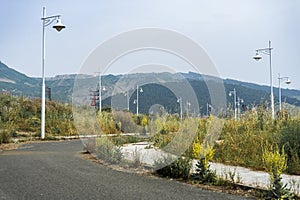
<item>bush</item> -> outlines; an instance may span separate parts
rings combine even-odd
[[[215,171],[211,171],[210,168],[209,162],[212,160],[214,152],[212,148],[208,146],[209,147],[205,148],[202,146],[201,146],[199,151],[199,155],[200,159],[198,161],[196,165],[196,174],[195,172],[192,176],[193,180],[199,181],[200,183],[209,184],[213,184],[216,182],[217,178],[216,173]]]
[[[215,151],[215,161],[233,165],[237,165],[247,167],[251,167],[257,169],[263,169],[263,164],[261,159],[262,155],[262,147],[264,142],[268,142],[272,144],[276,144],[279,138],[279,134],[274,125],[267,112],[268,111],[262,111],[261,108],[256,111],[250,111],[246,113],[244,117],[239,120],[230,119],[225,121],[220,139],[224,142],[221,144],[216,146]]]
[[[288,172],[294,174],[300,174],[300,164],[299,160],[300,152],[300,120],[298,119],[291,119],[287,121],[286,121],[285,125],[281,128],[280,133],[281,138],[280,136],[279,144],[280,148],[284,148],[287,155],[288,163]]]
[[[164,134],[158,133],[156,134],[150,139],[153,143],[154,141],[154,146],[156,146],[160,148],[162,148],[168,145],[172,140],[175,136],[174,134]]]
[[[114,111],[113,114],[114,120],[115,118],[116,123],[120,125],[120,128],[121,132],[128,133],[132,133],[139,132],[139,128],[141,128],[142,127],[137,126],[133,118],[133,114],[129,112],[119,111]]]
[[[15,131],[26,132],[33,132],[38,133],[40,130],[41,106],[41,103],[40,99],[29,99],[25,97],[15,97],[10,95],[4,94],[0,94],[0,120],[1,128],[5,127],[9,127]],[[67,104],[61,104],[54,101],[46,101],[46,110],[45,130],[48,135],[50,134],[73,135],[77,133],[73,124],[73,117],[72,113],[71,106]]]
[[[185,179],[185,180],[189,178],[191,167],[191,159],[187,157],[180,156],[180,157],[169,165],[166,166],[165,167],[166,163],[170,163],[171,157],[164,157],[164,159],[163,160],[155,161],[155,168],[157,168],[156,173],[164,177],[175,178],[180,178]]]
[[[267,198],[278,199],[291,199],[293,198],[293,194],[285,187],[281,181],[281,174],[286,170],[287,166],[287,157],[284,151],[284,148],[280,154],[278,147],[276,146],[274,150],[272,146],[271,145],[270,150],[266,149],[263,150],[263,152],[262,159],[264,164],[265,170],[269,173],[271,182],[271,188]]]
[[[0,130],[0,144],[5,143],[7,143],[11,142],[11,137],[12,133],[11,131],[7,129],[2,129],[4,130]]]
[[[172,115],[168,115],[166,116],[156,116],[149,122],[148,120],[148,124],[149,132],[153,133],[157,133],[166,134],[171,133],[178,132],[178,131],[180,127],[180,123],[178,119],[174,116]]]
[[[121,162],[123,158],[123,155],[119,146],[115,146],[107,137],[102,137],[96,140],[96,153],[98,158],[103,160],[111,164],[116,164]]]
[[[133,161],[129,164],[131,164],[131,166],[136,168],[141,166],[142,165],[141,156],[141,155],[137,148],[136,147],[133,153],[132,151]]]
[[[126,136],[118,135],[114,136],[116,137],[111,137],[111,140],[115,145],[120,146],[121,146],[125,144],[135,143],[143,141],[144,140],[140,138],[135,136],[127,135],[128,136],[124,135]]]
[[[113,114],[109,112],[104,112],[98,112],[98,120],[100,125],[101,131],[102,133],[107,134],[116,134],[120,133],[120,129],[121,125],[120,122],[118,123],[114,120],[113,115]]]

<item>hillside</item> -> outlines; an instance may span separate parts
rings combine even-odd
[[[31,78],[23,74],[18,72],[15,70],[10,68],[0,61],[0,92],[2,91],[3,92],[7,91],[15,95],[20,95],[37,97],[40,93],[40,83],[39,79]]]
[[[110,106],[111,100],[116,94],[121,95],[122,101],[125,101],[124,95],[124,91],[117,89],[116,83],[123,80],[123,85],[128,86],[129,99],[129,107],[132,112],[136,112],[136,105],[133,104],[136,96],[136,86],[139,82],[148,83],[142,86],[144,91],[140,98],[140,112],[148,112],[151,106],[155,104],[163,105],[166,110],[170,112],[178,112],[179,106],[177,98],[168,88],[173,87],[181,88],[181,85],[186,79],[195,92],[197,97],[201,114],[206,112],[206,106],[210,101],[206,83],[207,81],[214,82],[218,82],[223,81],[225,88],[227,94],[235,88],[239,97],[244,100],[243,107],[247,106],[256,105],[269,100],[269,87],[256,84],[227,79],[223,80],[215,77],[197,74],[189,71],[189,73],[179,73],[175,74],[167,73],[152,73],[120,75],[106,75],[102,76],[102,85],[107,89],[103,93],[103,105]],[[21,96],[27,96],[33,98],[39,98],[41,95],[41,78],[31,78],[8,67],[4,63],[0,62],[0,92],[7,91],[14,95]],[[92,91],[97,90],[98,76],[82,75],[70,74],[68,75],[60,75],[46,79],[46,87],[51,88],[51,95],[52,99],[61,102],[72,102],[73,87],[75,79],[79,79],[84,80],[87,84],[81,89],[88,102],[91,97]],[[300,91],[296,90],[282,89],[282,101],[295,106],[300,106]],[[278,88],[274,88],[275,106],[278,101]],[[232,97],[227,96],[228,105],[232,103]],[[123,108],[127,108],[128,102],[122,102]]]

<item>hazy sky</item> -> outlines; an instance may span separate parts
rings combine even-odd
[[[300,89],[300,61],[299,57],[300,49],[300,0],[184,0],[112,0],[108,1],[100,0],[46,0],[42,1],[30,0],[0,0],[0,60],[9,66],[29,76],[41,77],[41,56],[42,26],[41,18],[43,5],[47,10],[47,15],[62,14],[62,21],[68,27],[59,33],[50,27],[46,27],[46,77],[62,74],[77,73],[87,57],[98,45],[117,34],[135,29],[147,27],[153,27],[173,30],[187,36],[203,47],[214,62],[222,78],[228,78],[269,85],[269,78],[268,56],[263,56],[263,60],[257,62],[252,59],[257,48],[263,48],[268,46],[268,41],[272,40],[273,52],[273,69],[274,85],[278,87],[278,72],[283,76],[289,76],[293,83],[288,87]],[[127,73],[123,66],[122,62],[118,62],[111,72],[117,74]],[[185,63],[174,59],[172,63],[178,70],[187,71]],[[136,58],[132,54],[130,59],[124,60],[124,66]]]

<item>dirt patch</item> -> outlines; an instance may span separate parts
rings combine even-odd
[[[22,144],[14,143],[10,143],[6,144],[1,144],[0,147],[0,153],[2,151],[11,150],[19,148],[19,146]]]

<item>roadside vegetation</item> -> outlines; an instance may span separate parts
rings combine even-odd
[[[11,95],[4,94],[0,94],[0,143],[8,143],[12,141],[12,139],[20,137],[26,138],[33,137],[39,137],[40,135],[41,102],[40,99],[30,99],[23,97],[15,97]],[[46,125],[45,123],[47,137],[50,138],[53,136],[68,136],[76,134],[76,130],[73,123],[73,119],[71,106],[66,104],[62,104],[52,101],[47,101],[46,104]]]
[[[261,105],[251,110],[245,111],[237,121],[233,117],[221,118],[222,127],[220,135],[216,138],[208,134],[215,117],[211,116],[204,118],[185,118],[182,122],[178,115],[165,114],[153,116],[141,114],[137,116],[127,111],[117,111],[113,112],[109,109],[100,112],[94,111],[96,115],[93,126],[86,120],[90,118],[81,117],[81,121],[75,128],[71,105],[50,101],[46,101],[46,134],[48,138],[55,136],[69,136],[78,134],[82,131],[92,134],[96,133],[95,125],[100,126],[102,134],[116,135],[112,137],[102,137],[88,145],[91,152],[96,153],[99,158],[111,163],[121,163],[124,157],[119,146],[130,143],[134,143],[147,140],[155,147],[163,149],[168,152],[179,156],[178,160],[157,170],[158,174],[172,178],[180,178],[198,183],[212,185],[224,185],[236,184],[239,175],[231,172],[222,178],[217,177],[214,171],[210,170],[209,162],[218,162],[231,165],[246,167],[259,170],[264,170],[269,173],[271,182],[269,192],[264,197],[279,199],[289,199],[294,197],[281,182],[281,174],[286,173],[300,175],[300,114],[291,116],[288,111],[282,110],[273,121],[265,105]],[[0,94],[0,143],[8,143],[20,136],[29,137],[40,137],[40,123],[41,107],[40,99],[30,99],[23,97],[19,98],[15,96]],[[195,172],[191,174],[191,159],[198,159]],[[141,164],[136,151],[135,160],[133,166],[137,166]],[[162,166],[169,158],[155,162],[157,166]],[[121,136],[122,133],[138,133],[139,137],[131,135]],[[180,152],[179,149],[188,149],[184,152]]]
[[[300,114],[292,116],[285,110],[278,114],[275,120],[272,120],[269,112],[265,110],[265,105],[261,105],[254,110],[250,110],[244,113],[238,121],[233,118],[228,118],[222,119],[223,127],[220,135],[215,143],[210,144],[213,148],[214,154],[212,161],[226,164],[242,166],[260,170],[264,170],[264,162],[262,158],[265,149],[269,149],[275,146],[286,154],[287,164],[285,172],[292,174],[300,175]],[[117,136],[112,138],[114,144],[119,145],[141,141],[143,139],[132,136],[120,137],[120,133],[139,133],[142,135],[148,133],[146,138],[155,146],[159,148],[168,148],[168,144],[172,141],[173,147],[178,148],[188,136],[183,134],[192,133],[193,141],[190,147],[189,154],[192,159],[200,159],[200,155],[203,147],[203,143],[214,117],[210,116],[206,118],[186,118],[181,124],[179,116],[166,114],[157,116],[141,115],[137,116],[129,112],[123,111],[112,112],[109,108],[107,111],[98,112],[97,117],[97,122],[100,126],[102,134],[114,134]],[[10,95],[0,94],[0,143],[8,143],[15,137],[29,135],[33,137],[40,137],[40,128],[41,106],[40,99],[30,99],[23,97],[19,98]],[[71,105],[58,103],[53,101],[46,101],[46,134],[48,137],[55,136],[69,136],[78,134],[81,130],[93,133],[94,128],[90,126],[90,122],[83,121],[89,117],[81,117],[82,121],[82,130],[77,123],[76,130],[75,128]]]

